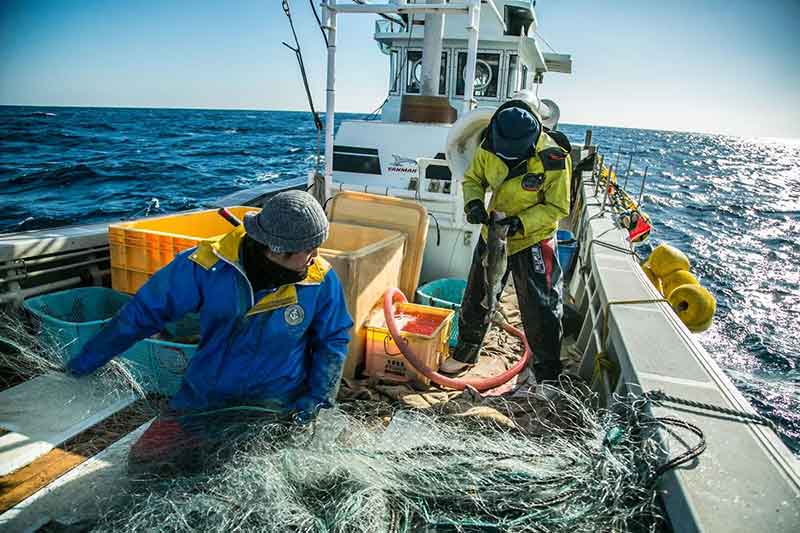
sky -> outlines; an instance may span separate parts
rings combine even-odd
[[[719,133],[751,137],[800,137],[800,35],[795,28],[800,17],[800,0],[670,0],[563,1],[537,0],[538,32],[559,52],[573,55],[573,75],[547,74],[539,95],[557,101],[564,123]],[[294,54],[280,43],[291,42],[291,34],[279,0],[23,0],[1,0],[0,5],[0,105],[157,107],[308,110]],[[375,15],[340,15],[337,57],[337,112],[371,112],[384,100],[388,84],[388,61],[372,39]],[[307,0],[290,1],[317,107],[324,110],[325,47]]]

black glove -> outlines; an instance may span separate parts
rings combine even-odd
[[[512,236],[518,233],[524,232],[524,227],[520,218],[516,216],[511,216],[495,222],[500,225],[504,225],[508,226],[508,231],[507,235]]]
[[[489,216],[484,205],[482,200],[476,199],[469,202],[465,207],[467,221],[471,224],[487,224],[489,221]]]

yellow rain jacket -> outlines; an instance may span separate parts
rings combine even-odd
[[[569,153],[557,144],[544,130],[540,135],[533,156],[527,160],[527,172],[521,172],[518,176],[508,179],[509,169],[505,162],[490,150],[486,140],[479,146],[473,159],[464,176],[463,191],[465,207],[470,201],[477,199],[484,201],[487,187],[493,192],[487,211],[499,211],[508,216],[518,216],[525,230],[508,238],[508,254],[512,255],[554,235],[560,220],[569,214],[570,200],[570,180],[572,165]],[[485,225],[482,229],[482,238],[487,239],[488,229]]]

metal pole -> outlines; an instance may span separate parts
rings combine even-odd
[[[327,54],[326,108],[325,149],[325,170],[324,183],[325,190],[323,195],[326,200],[330,197],[332,189],[333,157],[335,106],[335,64],[336,42],[336,0],[323,0],[323,15],[327,32],[328,41]]]
[[[429,13],[425,15],[424,38],[424,43],[422,61],[421,84],[421,95],[426,96],[437,96],[439,93],[439,86],[441,66],[442,44],[444,28],[444,14],[437,14]],[[428,0],[427,4],[442,4],[445,0]]]
[[[644,172],[641,184],[640,191],[637,203],[637,208],[640,208],[642,200],[647,176],[647,172],[650,166],[646,166]]]
[[[631,154],[629,158],[629,162],[626,171],[625,181],[624,184],[623,189],[624,191],[627,187],[628,179],[629,178],[633,155]]]
[[[609,182],[608,179],[604,185],[604,196],[601,209],[601,212],[605,210],[605,209],[609,194],[609,187],[610,181]],[[613,170],[614,166],[612,165],[609,169],[609,178],[610,178],[612,170]]]
[[[474,92],[475,73],[477,61],[477,54],[481,5],[480,0],[472,0],[469,2],[468,21],[467,29],[469,34],[468,41],[468,46],[467,63],[465,67],[465,88],[464,93],[463,114],[471,111]]]
[[[602,174],[604,159],[604,155],[600,155],[600,159],[598,172],[596,178],[596,187],[594,192],[594,196],[596,197],[598,193],[601,177],[602,179]]]
[[[591,129],[587,129],[585,135],[584,149],[585,148],[589,148],[591,144],[592,138],[592,131]]]

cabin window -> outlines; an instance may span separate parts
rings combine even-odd
[[[399,52],[395,50],[390,53],[390,69],[389,76],[390,74],[389,85],[389,92],[397,94],[398,90],[398,79],[399,57]]]
[[[518,54],[510,54],[509,59],[509,64],[507,80],[507,97],[510,97],[519,90],[519,81],[520,79],[518,75]]]
[[[474,91],[474,96],[479,97],[488,97],[494,98],[498,97],[500,53],[478,53],[477,56]],[[467,59],[467,52],[459,52],[458,57],[458,75],[456,87],[456,94],[460,96],[464,96],[465,84],[465,74]]]
[[[422,65],[422,51],[415,51],[409,50],[406,54],[406,88],[405,92],[408,94],[419,94],[421,91]],[[439,95],[445,95],[447,91],[447,85],[446,81],[447,73],[447,52],[442,52],[439,87]]]

